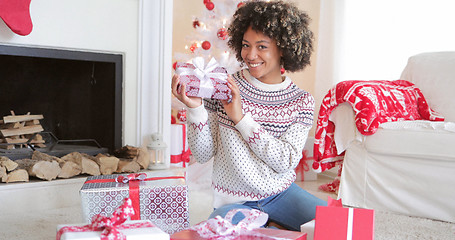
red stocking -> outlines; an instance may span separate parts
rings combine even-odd
[[[0,16],[9,28],[16,34],[24,36],[29,34],[32,30],[33,26],[30,15],[30,4],[31,0],[0,0]]]

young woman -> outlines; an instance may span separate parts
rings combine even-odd
[[[228,84],[232,92],[232,102],[189,97],[185,95],[185,85],[178,93],[179,75],[174,75],[172,82],[172,93],[189,108],[187,113],[189,146],[197,162],[204,163],[214,157],[212,185],[214,190],[214,211],[210,217],[223,216],[230,210],[236,208],[254,208],[268,213],[271,221],[291,230],[299,230],[300,225],[314,218],[316,205],[326,205],[326,202],[317,198],[293,183],[295,179],[294,170],[302,156],[302,151],[313,122],[314,100],[309,93],[298,88],[289,77],[282,76],[281,71],[282,67],[291,72],[301,70],[308,64],[312,50],[313,35],[308,26],[310,20],[307,14],[302,12],[294,5],[280,1],[271,2],[253,1],[246,3],[237,10],[228,29],[230,38],[228,44],[235,53],[238,60],[248,67],[228,77]],[[239,213],[233,219],[234,224],[243,218],[243,214]]]

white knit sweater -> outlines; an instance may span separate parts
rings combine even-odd
[[[212,184],[214,191],[214,208],[227,204],[258,200],[277,194],[288,188],[295,179],[294,169],[299,162],[308,134],[313,122],[314,98],[307,92],[298,88],[288,77],[281,84],[264,84],[250,75],[248,70],[241,70],[233,75],[234,79],[239,87],[241,94],[243,112],[245,115],[240,122],[236,125],[228,118],[220,102],[216,100],[205,100],[202,106],[188,110],[188,141],[192,154],[199,163],[205,163],[214,156]]]

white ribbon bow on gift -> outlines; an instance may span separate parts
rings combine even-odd
[[[225,218],[220,217],[222,216],[217,216],[192,227],[191,229],[197,231],[201,237],[212,239],[233,239],[238,236],[249,232],[254,229],[258,228],[266,224],[268,218],[268,214],[255,209],[250,210],[248,209],[233,209],[226,214]],[[232,224],[232,219],[234,215],[240,211],[245,217],[236,225]],[[255,233],[252,235],[263,236],[265,235],[259,233]]]
[[[227,74],[224,73],[212,72],[214,70],[219,66],[216,60],[213,57],[205,66],[205,62],[203,57],[197,57],[192,60],[192,64],[194,65],[195,69],[185,68],[179,68],[176,70],[176,74],[184,76],[185,75],[195,75],[200,81],[200,88],[211,89],[212,91],[210,95],[215,91],[215,89],[212,83],[211,78],[216,78],[222,80],[227,81]]]

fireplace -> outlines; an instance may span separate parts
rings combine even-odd
[[[63,155],[72,151],[80,149],[92,154],[98,152],[110,152],[121,147],[122,141],[122,93],[123,71],[123,55],[117,54],[76,51],[43,48],[23,47],[0,45],[0,117],[10,115],[13,110],[16,115],[31,114],[42,114],[44,118],[40,122],[44,130],[43,136],[47,141],[47,148],[37,150],[48,152],[53,155]],[[13,159],[26,157],[30,151],[6,151],[0,149],[0,155],[8,155]]]

